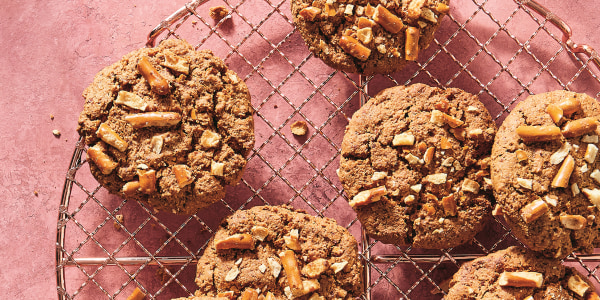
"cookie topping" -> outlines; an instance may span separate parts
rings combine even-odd
[[[254,241],[251,234],[234,234],[224,239],[216,241],[214,245],[217,250],[232,249],[254,249]]]
[[[292,293],[294,296],[298,296],[303,295],[302,293],[304,289],[302,280],[301,279],[300,272],[294,252],[291,250],[285,250],[279,254],[284,271],[285,270],[288,283]]]
[[[347,261],[341,261],[343,262],[338,262],[331,264],[331,268],[334,272],[336,274],[340,272],[345,268],[348,263]]]
[[[172,169],[177,181],[180,188],[182,188],[186,186],[194,181],[194,178],[191,171],[190,171],[188,166],[179,164],[180,165],[174,165]]]
[[[405,53],[405,59],[410,61],[414,61],[418,59],[419,49],[419,45],[420,29],[415,27],[408,27],[406,30]]]
[[[432,110],[431,115],[431,122],[439,126],[444,126],[442,125],[447,124],[452,128],[456,128],[463,125],[465,123],[459,119],[442,112],[437,110]]]
[[[154,92],[160,95],[165,95],[169,93],[170,89],[168,81],[162,76],[150,62],[147,56],[143,56],[138,63],[138,70],[146,80]]]
[[[588,117],[580,119],[574,120],[566,124],[562,132],[563,135],[568,138],[580,136],[588,133],[596,131],[598,119],[595,117]]]
[[[148,194],[153,193],[156,189],[156,171],[154,170],[142,170],[138,169],[137,172],[139,179],[140,187],[140,191],[143,193]]]
[[[178,124],[181,120],[181,116],[179,113],[171,112],[149,112],[147,113],[132,114],[124,117],[124,120],[129,123],[135,128],[139,128],[155,126],[160,127],[172,126]]]
[[[220,140],[220,135],[210,130],[205,130],[202,134],[201,138],[200,139],[200,143],[203,147],[208,148],[218,147]]]
[[[446,215],[455,216],[457,213],[457,205],[454,194],[450,195],[442,198],[442,206]]]
[[[262,264],[258,267],[258,268],[261,273],[265,273],[266,269],[267,269],[266,265]]]
[[[101,144],[97,144],[92,147],[88,148],[87,152],[87,156],[100,170],[104,174],[110,174],[119,164],[114,161],[106,154],[104,148]]]
[[[380,200],[381,196],[385,195],[386,191],[386,186],[381,186],[369,190],[363,191],[354,196],[352,200],[349,203],[350,206],[353,207],[366,205]]]
[[[558,197],[554,195],[546,195],[544,198],[545,201],[549,204],[555,207],[558,205]]]
[[[590,288],[588,284],[577,275],[571,275],[568,280],[567,285],[569,289],[570,290],[574,292],[581,297],[584,297],[585,294],[589,288]]]
[[[317,278],[323,273],[330,267],[330,264],[326,259],[320,258],[307,264],[302,268],[301,273],[307,277],[310,278]]]
[[[225,279],[225,281],[231,281],[235,280],[235,278],[239,275],[240,271],[237,266],[235,266],[226,274]]]
[[[392,143],[393,146],[410,146],[414,145],[415,141],[415,137],[413,134],[409,133],[402,133],[394,136]]]
[[[528,156],[526,151],[519,149],[520,150],[516,150],[515,153],[516,157],[519,162],[527,161],[528,160]]]
[[[371,178],[371,180],[375,181],[382,180],[386,178],[387,178],[387,172],[374,172]]]
[[[528,272],[503,272],[500,276],[497,283],[501,286],[520,287],[532,287],[541,288],[543,281],[543,274],[536,272]]]
[[[562,136],[560,128],[556,126],[532,126],[522,125],[516,128],[516,132],[523,140],[525,143],[547,141],[560,140]]]
[[[561,215],[560,217],[560,221],[562,225],[566,228],[574,230],[579,230],[583,228],[587,225],[587,219],[584,217],[580,215]]]
[[[589,163],[591,164],[595,162],[596,156],[598,152],[598,147],[593,144],[588,144],[587,147],[584,157],[584,160]]]
[[[467,179],[464,180],[462,184],[462,188],[465,192],[466,191],[476,194],[478,193],[480,189],[480,184],[475,181],[471,180],[467,178]]]
[[[288,235],[284,236],[284,241],[287,247],[293,250],[299,251],[301,248],[299,241],[299,233],[298,229],[292,229]]]
[[[421,14],[422,9],[427,1],[428,0],[411,0],[408,6],[407,10],[408,14],[407,13],[408,18],[413,19],[417,19]]]
[[[580,110],[581,109],[581,105],[580,100],[574,97],[570,97],[557,104],[563,111],[564,115],[570,115],[575,112]]]
[[[215,161],[211,161],[211,167],[210,174],[214,176],[217,176],[222,177],[224,174],[224,163],[217,162]]]
[[[571,189],[573,196],[574,196],[578,195],[580,192],[579,188],[577,184],[578,183],[574,183],[571,185]]]
[[[121,104],[138,110],[145,111],[148,106],[147,102],[145,101],[139,96],[133,93],[125,91],[119,91],[118,95],[114,102],[117,104]]]
[[[581,140],[582,142],[587,143],[597,143],[599,142],[599,138],[598,135],[584,135]]]
[[[516,180],[518,185],[524,188],[529,189],[531,190],[533,187],[533,183],[532,179],[517,178]]]
[[[188,75],[189,73],[189,64],[184,58],[179,56],[175,54],[172,51],[168,50],[163,51],[165,60],[162,62],[160,64],[176,72],[182,73]]]
[[[267,260],[270,266],[271,266],[272,274],[274,278],[278,278],[280,274],[282,267],[280,263],[274,258],[272,257],[268,257]]]
[[[424,179],[425,182],[429,182],[435,184],[442,184],[446,183],[447,178],[447,174],[445,173],[436,173],[438,174],[427,175]]]
[[[156,154],[160,154],[162,150],[164,142],[164,137],[161,135],[157,135],[152,137],[150,145],[151,147],[152,152]]]
[[[548,205],[542,199],[538,199],[528,204],[523,208],[521,212],[521,216],[526,223],[530,223],[544,215],[549,209]]]
[[[381,25],[384,28],[391,33],[397,33],[401,31],[404,27],[402,20],[392,13],[390,11],[380,4],[375,8],[375,10],[372,17],[374,21]]]
[[[254,238],[261,242],[265,240],[269,233],[269,231],[266,227],[260,226],[254,226],[251,228],[251,232]]]
[[[570,152],[571,150],[571,145],[567,142],[565,142],[555,153],[554,152],[550,158],[550,163],[555,165],[561,163],[564,159]]]
[[[139,190],[140,186],[140,185],[139,181],[132,181],[124,184],[124,185],[122,188],[122,192],[126,195],[130,195],[134,193]]]
[[[570,155],[568,155],[562,164],[551,184],[552,187],[560,187],[565,188],[568,186],[570,178],[571,175],[575,166],[575,162],[573,157]]]

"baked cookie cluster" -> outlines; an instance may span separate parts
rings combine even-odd
[[[252,149],[254,142],[252,107],[248,90],[244,82],[219,59],[208,50],[195,51],[193,47],[181,40],[166,40],[157,47],[137,50],[125,56],[118,62],[100,71],[83,94],[86,101],[79,119],[78,131],[88,145],[87,155],[92,174],[108,190],[125,198],[145,201],[155,208],[172,212],[190,214],[219,200],[225,195],[225,185],[236,184],[241,177],[246,164],[246,156]]]
[[[342,1],[328,0],[291,0],[291,6],[294,23],[311,51],[331,67],[348,72],[367,74],[383,74],[392,73],[403,68],[407,62],[416,60],[421,50],[427,48],[443,18],[449,11],[449,0],[397,0],[393,1],[379,0],[372,1],[362,0],[346,0]]]

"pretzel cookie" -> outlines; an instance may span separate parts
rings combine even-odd
[[[342,145],[342,155],[338,174],[350,202],[367,233],[372,237],[386,243],[436,249],[456,246],[469,240],[482,229],[490,213],[491,183],[488,170],[489,155],[495,131],[495,124],[484,106],[476,96],[455,88],[443,89],[431,87],[423,84],[415,84],[410,86],[397,86],[384,90],[371,99],[355,113],[346,129]]]
[[[249,92],[245,83],[218,58],[209,51],[195,51],[193,47],[181,40],[166,40],[157,47],[140,49],[125,55],[120,61],[105,68],[96,75],[92,84],[84,90],[85,105],[79,119],[78,131],[88,145],[87,156],[91,172],[101,185],[112,193],[121,195],[125,198],[145,201],[155,208],[172,212],[190,214],[221,199],[225,193],[225,186],[237,183],[241,177],[246,164],[246,156],[253,147],[254,141],[252,109]]]
[[[261,206],[245,210],[238,211],[224,220],[198,262],[196,282],[199,287],[196,293],[196,297],[225,297],[231,299],[351,299],[359,296],[362,290],[362,265],[358,256],[357,243],[351,234],[332,219],[315,217],[288,207],[268,206]]]
[[[562,258],[574,251],[591,252],[594,247],[600,246],[600,164],[596,158],[599,144],[598,129],[598,118],[600,114],[600,104],[594,99],[584,94],[564,91],[556,91],[528,97],[517,105],[505,120],[500,128],[493,147],[491,171],[495,197],[502,208],[504,217],[515,235],[533,250],[540,251],[551,257]]]
[[[443,18],[449,11],[449,0],[410,0],[394,1],[372,0],[291,0],[291,7],[294,23],[311,51],[331,67],[348,72],[368,74],[388,74],[402,69],[408,61],[417,60],[420,51],[428,47],[433,38],[434,33],[440,25]]]
[[[600,299],[593,286],[588,279],[573,268],[563,266],[559,260],[546,258],[530,250],[518,247],[510,247],[466,263],[461,266],[450,282],[450,289],[444,300],[465,299],[524,299],[528,300],[539,299]]]

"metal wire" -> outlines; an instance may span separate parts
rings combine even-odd
[[[600,81],[597,75],[600,59],[593,48],[573,42],[570,27],[557,16],[533,0],[496,1],[480,0],[456,0],[450,15],[445,19],[430,48],[422,52],[420,61],[393,75],[359,76],[327,68],[306,49],[292,23],[288,0],[222,0],[231,13],[224,19],[215,22],[208,17],[208,7],[217,5],[210,0],[196,0],[190,2],[160,23],[148,36],[147,46],[168,38],[183,38],[201,48],[211,49],[245,80],[252,94],[256,125],[257,141],[241,184],[228,190],[227,196],[209,209],[190,216],[179,216],[158,212],[141,203],[129,202],[107,193],[92,177],[82,156],[85,146],[82,140],[78,140],[65,180],[58,218],[56,251],[58,299],[124,298],[137,286],[151,299],[187,296],[194,292],[195,263],[223,217],[237,210],[258,205],[289,204],[315,215],[334,218],[357,237],[365,265],[365,292],[360,299],[437,299],[443,296],[443,282],[464,262],[519,242],[501,220],[495,219],[470,244],[444,250],[427,250],[381,244],[367,237],[346,201],[341,185],[336,176],[344,128],[353,112],[381,89],[394,85],[421,82],[442,87],[457,87],[478,95],[499,125],[513,105],[528,95],[555,89],[567,89],[599,97]],[[573,254],[564,261],[584,273],[599,287],[598,268],[600,252],[590,255]],[[288,126],[295,120],[305,120],[309,126],[309,134],[302,138],[292,137]],[[500,13],[498,5],[513,8]],[[126,218],[122,223],[116,216],[121,214]]]

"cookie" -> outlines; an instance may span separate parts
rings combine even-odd
[[[320,296],[325,298],[316,299],[349,299],[360,296],[362,289],[362,264],[358,256],[357,243],[351,234],[332,219],[315,217],[299,211],[294,211],[289,207],[261,206],[235,212],[223,221],[198,262],[197,269],[196,282],[199,287],[195,296],[208,296],[212,297],[230,294],[230,299],[257,299],[255,298],[243,298],[242,294],[247,293],[264,296],[268,299],[287,299],[293,295],[297,299],[307,299]]]
[[[482,229],[490,214],[491,206],[491,189],[488,169],[489,155],[496,128],[490,114],[476,96],[455,88],[442,89],[419,84],[408,86],[397,86],[384,90],[371,99],[354,114],[346,129],[343,140],[340,166],[338,174],[348,198],[367,234],[381,242],[435,249],[453,247],[469,240]]]
[[[400,1],[360,0],[337,1],[329,0],[291,0],[293,22],[311,51],[332,68],[354,73],[371,74],[386,74],[395,72],[401,69],[410,61],[417,60],[420,51],[428,47],[433,38],[434,33],[440,25],[443,18],[449,11],[449,0],[404,0]]]
[[[145,201],[157,209],[181,213],[190,214],[219,200],[224,196],[226,185],[237,184],[246,166],[246,156],[253,147],[254,141],[252,108],[246,84],[218,58],[208,50],[198,51],[184,41],[171,39],[163,42],[156,48],[143,48],[127,54],[119,61],[105,68],[96,75],[92,83],[83,93],[85,100],[84,108],[79,118],[78,131],[88,146],[87,155],[91,172],[96,179],[111,193],[122,195],[125,199]]]
[[[556,91],[530,96],[516,106],[506,118],[499,130],[492,151],[491,173],[495,197],[503,211],[504,217],[515,235],[530,248],[551,257],[562,258],[574,251],[591,252],[594,247],[600,246],[600,216],[598,208],[600,204],[600,165],[596,159],[598,144],[597,118],[600,114],[600,104],[594,99],[584,94],[564,91]]]
[[[599,299],[592,296],[598,297],[591,282],[583,275],[572,268],[563,266],[559,260],[544,257],[530,250],[519,247],[510,247],[463,264],[450,280],[450,288],[444,299],[448,300],[457,299],[580,299]]]

